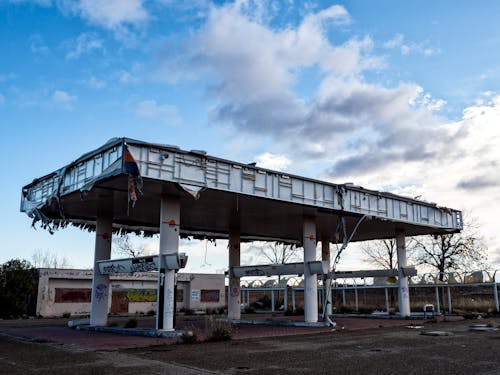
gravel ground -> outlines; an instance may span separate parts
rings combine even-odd
[[[411,329],[404,327],[385,327],[357,330],[341,330],[310,334],[234,340],[220,343],[174,344],[165,344],[139,348],[107,350],[95,350],[71,344],[60,344],[14,337],[9,333],[0,334],[0,353],[1,373],[12,375],[23,374],[142,374],[198,374],[213,373],[236,374],[366,374],[500,374],[500,330],[476,332],[470,330],[470,325],[479,323],[488,324],[496,327],[500,326],[500,318],[484,320],[428,323],[421,329]],[[421,332],[444,331],[448,336],[425,336]],[[132,340],[126,336],[122,336],[121,340]]]

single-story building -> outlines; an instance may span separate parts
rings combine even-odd
[[[41,268],[39,272],[39,276],[36,315],[46,317],[57,317],[65,314],[76,315],[89,315],[92,289],[92,283],[93,271],[78,269],[55,269]],[[110,276],[111,293],[102,297],[108,298],[109,314],[148,314],[156,310],[157,290],[158,277],[156,272],[139,272],[132,274],[122,274]],[[224,274],[211,274],[177,273],[176,309],[204,310],[224,307],[226,305],[225,278]]]

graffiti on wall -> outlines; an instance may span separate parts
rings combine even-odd
[[[103,268],[102,272],[105,274],[120,273],[124,273],[128,271],[127,270],[122,264],[117,263],[113,263],[111,264],[103,267]]]
[[[149,258],[133,259],[130,268],[130,272],[143,272],[154,271],[158,270],[158,266],[155,261],[156,260],[152,257],[147,257]]]
[[[90,303],[91,301],[92,289],[88,288],[55,288],[55,303]],[[126,300],[129,302],[157,302],[157,294],[155,289],[130,289],[125,291],[126,295]],[[99,301],[107,296],[107,289],[105,285],[101,284],[97,286],[97,289],[95,295]],[[184,292],[182,289],[177,289],[176,300],[178,302],[183,302]],[[115,291],[111,294],[119,293]]]
[[[94,296],[98,302],[100,302],[106,298],[107,298],[108,294],[108,286],[104,284],[98,284],[95,289]]]
[[[157,298],[157,295],[156,290],[152,289],[130,289],[127,293],[127,300],[130,302],[156,302]]]

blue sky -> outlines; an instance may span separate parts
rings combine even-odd
[[[413,196],[422,195],[425,200],[466,211],[479,219],[492,263],[500,263],[499,211],[500,161],[500,31],[498,27],[499,1],[380,1],[309,1],[249,1],[229,2],[148,0],[94,0],[26,1],[0,1],[0,145],[2,164],[0,235],[3,240],[0,262],[17,256],[29,259],[36,250],[55,252],[78,268],[92,264],[93,236],[70,228],[52,235],[30,228],[30,220],[18,211],[21,186],[60,167],[117,136],[207,150],[210,154],[243,162],[257,161],[259,165],[340,183],[350,181],[363,186]],[[210,247],[208,261],[218,270],[225,266],[224,246]],[[200,270],[205,245],[189,245],[195,270]],[[356,267],[360,257],[353,255],[345,264]],[[153,240],[146,245],[153,251],[157,245]]]

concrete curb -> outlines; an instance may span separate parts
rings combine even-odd
[[[287,321],[289,322],[277,321],[251,320],[227,320],[231,323],[238,324],[261,325],[279,326],[298,327],[328,327],[331,325],[327,322],[295,322]]]
[[[163,331],[144,329],[130,329],[115,327],[94,326],[88,325],[78,325],[75,330],[87,331],[102,332],[133,336],[138,336],[158,338],[176,338],[182,336],[183,333],[178,331]]]

